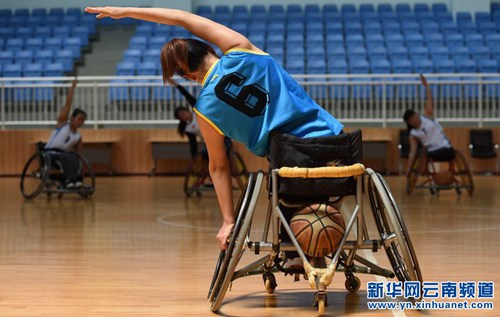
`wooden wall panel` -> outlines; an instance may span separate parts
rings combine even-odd
[[[81,131],[84,141],[95,142],[113,142],[112,155],[112,164],[114,171],[118,174],[148,174],[152,166],[151,141],[183,141],[188,139],[183,139],[177,134],[175,129],[132,129],[128,130],[108,129],[95,130],[89,129],[82,129]],[[51,130],[9,130],[0,132],[0,175],[16,175],[20,174],[25,163],[34,150],[34,144],[38,141],[42,140],[46,141],[50,136]],[[387,140],[387,158],[385,163],[390,173],[398,173],[399,155],[397,148],[400,128],[363,128],[363,140]],[[445,128],[446,132],[455,147],[463,152],[468,160],[471,161],[468,148],[469,140],[469,128]],[[266,159],[257,157],[249,152],[240,144],[235,144],[235,148],[239,151],[246,163],[249,170],[254,171],[261,169],[267,172],[268,164]],[[173,173],[177,174],[184,173],[189,163],[185,160],[165,160],[158,163],[158,173]],[[477,160],[473,162],[476,171],[495,170],[495,160]],[[495,141],[500,141],[500,128],[493,128]],[[371,166],[381,163],[366,161],[364,165]]]

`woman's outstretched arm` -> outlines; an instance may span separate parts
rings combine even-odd
[[[236,47],[260,51],[245,36],[225,26],[208,19],[186,11],[174,9],[160,8],[113,7],[86,7],[85,12],[97,14],[97,18],[103,18],[108,17],[118,19],[126,17],[158,23],[183,27],[198,37],[219,47],[223,52]]]

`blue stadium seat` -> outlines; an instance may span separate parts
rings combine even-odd
[[[432,22],[436,21],[436,18],[434,13],[432,12],[416,12],[417,20],[418,22],[423,23]]]
[[[422,35],[418,33],[413,33],[415,34],[407,34],[405,38],[405,43],[407,47],[423,46],[424,44],[424,39]]]
[[[433,3],[432,6],[432,11],[435,12],[446,12],[448,11],[447,7],[445,3]]]
[[[44,40],[52,36],[52,28],[49,26],[39,26],[34,28],[34,37],[37,38]]]
[[[407,59],[408,55],[408,51],[406,47],[401,45],[395,45],[391,46],[387,45],[388,49],[389,56],[390,60],[394,60]]]
[[[344,26],[345,28],[345,33],[346,35],[353,34],[360,34],[362,31],[362,24],[359,22],[351,22],[347,21]]]
[[[75,37],[80,38],[82,47],[88,47],[89,43],[90,33],[89,28],[86,26],[74,26],[71,30],[71,37]]]
[[[442,60],[438,60],[434,61],[434,68],[437,74],[438,73],[453,73],[456,71],[455,64],[453,60],[449,60],[441,59]]]
[[[30,39],[26,39],[25,44],[25,46],[24,46],[26,50],[31,50],[35,52],[41,50],[43,46],[43,40],[40,38],[28,38]]]
[[[146,62],[147,61],[151,61],[157,63],[159,62],[160,58],[161,51],[157,49],[149,49],[142,52],[142,61]]]
[[[15,53],[19,51],[23,50],[24,46],[24,39],[16,38],[8,38],[5,43],[5,47],[10,51],[14,52]]]
[[[426,46],[409,46],[409,52],[410,58],[413,62],[417,60],[427,60],[429,57],[429,52]]]
[[[413,61],[413,65],[415,73],[422,74],[429,74],[434,72],[434,67],[432,61],[428,59],[419,59]]]
[[[452,22],[454,21],[452,13],[448,12],[435,12],[435,18],[437,22]]]
[[[498,64],[496,60],[486,59],[482,60],[481,59],[478,63],[478,68],[479,72],[484,73],[498,73]]]
[[[29,64],[31,64],[33,61],[33,51],[29,50],[22,50],[15,53],[15,63],[24,65]]]
[[[388,58],[388,54],[387,49],[383,46],[368,46],[368,52],[369,60],[375,60],[386,59]]]
[[[390,62],[386,59],[374,59],[370,61],[370,64],[371,72],[375,74],[389,74],[393,71],[391,71],[391,66]]]
[[[88,14],[83,14],[80,20],[80,25],[88,27],[90,36],[91,38],[95,38],[96,34],[97,24],[97,20],[94,15]]]
[[[364,44],[364,39],[363,35],[359,34],[347,34],[345,40],[346,46],[353,46],[351,45],[358,46],[363,46]]]
[[[110,81],[109,94],[109,101],[112,102],[117,102],[125,101],[129,99],[129,91],[128,86],[124,86],[122,85],[128,83],[128,81],[126,80],[115,79]]]
[[[50,9],[48,15],[51,16],[59,16],[61,17],[65,15],[65,12],[63,8],[61,7],[54,7]]]
[[[468,60],[470,57],[470,52],[469,48],[464,46],[459,46],[461,47],[456,47],[452,50],[450,50],[452,59],[455,61],[458,60]]]
[[[294,74],[304,74],[305,72],[305,64],[303,59],[291,59],[293,60],[288,60],[286,61],[286,65],[285,67],[289,73]]]
[[[451,33],[458,33],[459,31],[457,26],[455,22],[441,22],[440,25],[441,32],[444,34]]]
[[[306,38],[306,46],[313,45],[324,46],[324,38],[322,34],[309,34]]]
[[[52,63],[45,65],[43,72],[43,75],[46,77],[60,77],[64,75],[64,68],[62,64],[63,63],[56,62],[54,63]]]
[[[306,72],[308,74],[325,74],[327,71],[325,60],[323,59],[309,58],[311,59],[307,59],[307,63]]]
[[[481,34],[467,34],[466,33],[465,38],[466,45],[470,47],[475,46],[483,46],[484,42],[483,35]]]
[[[416,33],[420,33],[420,24],[417,22],[410,21],[405,19],[401,21],[401,29],[403,33],[403,34]]]
[[[3,71],[3,77],[21,77],[23,72],[22,65],[20,64],[15,64],[11,63],[13,64],[4,64]]]
[[[131,62],[122,62],[117,65],[116,74],[118,76],[131,76],[135,75],[136,69],[136,64],[135,64]]]
[[[16,31],[16,37],[19,38],[27,39],[32,37],[33,35],[33,28],[31,27],[18,27]]]
[[[31,16],[38,17],[46,17],[48,14],[48,12],[46,8],[34,8],[33,10],[32,8]]]
[[[128,82],[135,85],[130,87],[130,93],[129,98],[133,101],[146,101],[150,100],[151,96],[151,91],[150,87],[151,81],[149,80],[135,79],[133,80],[129,80]]]
[[[354,45],[356,46],[352,46],[348,47],[347,52],[348,59],[351,61],[360,59],[363,60],[367,59],[367,53],[366,49],[362,46],[360,46]]]
[[[327,66],[328,72],[328,73],[333,74],[347,74],[348,72],[348,65],[346,61],[345,60],[337,59],[335,60],[329,60],[329,62]]]
[[[15,28],[9,27],[1,27],[0,30],[0,38],[4,39],[5,40],[10,39],[15,32]]]
[[[295,34],[296,35],[302,35],[302,37],[305,30],[305,23],[302,21],[291,21],[287,23],[286,28],[286,33],[289,35]],[[341,26],[340,24],[340,29],[338,30],[341,30]]]
[[[70,73],[73,71],[74,63],[73,53],[71,50],[67,49],[61,49],[63,50],[56,51],[54,56],[54,60],[61,63],[63,67],[63,72],[66,73]]]
[[[142,60],[142,53],[143,51],[136,49],[126,49],[123,54],[123,61],[126,62],[140,63]]]
[[[377,12],[393,12],[393,9],[391,4],[386,3],[382,3],[377,5]]]
[[[374,34],[381,34],[382,32],[382,24],[379,22],[365,22],[363,25],[363,29],[366,36],[371,33]]]
[[[349,60],[349,69],[350,73],[355,74],[369,74],[370,72],[370,66],[367,60],[358,58],[354,59]]]
[[[342,60],[346,60],[347,58],[347,53],[344,47],[342,46],[327,46],[327,55],[329,60],[338,60],[338,59]]]
[[[22,16],[14,16],[10,18],[8,24],[10,27],[17,28],[25,26],[27,18],[28,17]]]
[[[163,36],[154,36],[149,38],[147,46],[147,49],[152,49],[161,50],[166,43],[168,42],[167,37]]]
[[[11,51],[0,51],[0,64],[10,64],[14,62],[14,53]]]
[[[460,47],[463,46],[464,42],[464,40],[463,35],[457,33],[453,34],[446,34],[445,37],[445,42],[449,49],[452,50],[456,47]]]
[[[0,9],[0,17],[3,18],[9,18],[13,16],[13,12],[12,9]]]
[[[425,22],[421,23],[421,29],[424,36],[427,34],[434,34],[439,32],[439,25],[437,22],[431,21],[433,22]]]
[[[46,49],[42,50],[36,51],[34,58],[34,61],[37,63],[41,63],[42,65],[52,63],[54,60],[54,54],[52,50],[48,49]],[[57,50],[58,53],[61,50]]]
[[[71,15],[65,15],[67,16],[63,16],[61,20],[61,25],[64,26],[73,27],[78,25],[80,21],[81,16]]]
[[[132,37],[129,43],[129,48],[132,49],[136,49],[143,50],[147,49],[147,47],[148,39],[145,37],[133,36],[135,37]]]
[[[47,38],[46,40],[45,38],[44,49],[49,50],[50,50],[53,52],[62,49],[62,39],[60,38]]]
[[[403,24],[404,23],[415,23],[417,22],[417,18],[415,13],[410,11],[405,11],[397,13],[397,15],[398,21]]]
[[[469,49],[471,53],[474,60],[476,60],[476,62],[482,60],[489,60],[491,56],[489,48],[486,46],[469,46]]]
[[[159,36],[168,38],[172,35],[173,31],[177,28],[173,27],[174,26],[160,24],[160,25],[153,26],[153,33],[148,37],[155,36]]]
[[[478,29],[476,23],[472,22],[464,22],[457,25],[461,33],[464,34],[474,34],[478,32]]]
[[[71,33],[70,32],[70,27],[68,26],[57,26],[53,28],[53,37],[57,37],[63,39],[69,37]]]
[[[390,34],[386,34],[385,39],[387,49],[388,48],[396,46],[403,46],[404,44],[404,39],[402,35],[398,33],[388,33]]]
[[[410,5],[407,3],[400,3],[395,5],[395,11],[399,13],[402,12],[410,12],[412,11]]]
[[[61,22],[62,18],[61,16],[50,16],[50,15],[46,17],[44,21],[44,26],[48,26],[52,28],[54,28],[60,26],[61,26]]]
[[[392,67],[393,71],[393,73],[400,74],[408,74],[412,73],[412,65],[410,61],[406,59],[402,58],[398,58],[398,59],[391,60]]]
[[[429,50],[430,55],[432,60],[434,61],[439,60],[445,60],[449,59],[449,49],[445,46],[436,46],[434,47],[430,47]]]
[[[42,64],[38,63],[33,63],[35,64],[29,64],[25,65],[23,73],[24,77],[41,77],[43,68]]]
[[[325,59],[326,55],[325,49],[321,46],[311,46],[306,48],[306,57],[307,59],[311,58],[316,59]]]
[[[379,13],[380,19],[383,24],[385,23],[392,22],[399,22],[397,13],[384,11]]]
[[[424,34],[424,40],[426,44],[428,47],[435,46],[444,46],[444,37],[442,34],[436,33],[431,33],[427,34]]]
[[[80,38],[74,37],[69,37],[65,39],[64,38],[62,48],[71,50],[73,53],[73,58],[76,59],[80,59],[82,54],[82,44]]]
[[[461,59],[457,61],[455,61],[458,73],[477,73],[477,66],[475,61],[471,59]]]

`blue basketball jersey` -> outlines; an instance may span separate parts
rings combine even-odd
[[[204,118],[220,133],[246,145],[249,150],[259,156],[264,156],[268,153],[270,133],[276,131],[300,137],[319,137],[339,134],[343,128],[342,124],[310,98],[301,86],[268,54],[242,49],[231,49],[207,72],[202,84],[202,90],[195,106],[196,113]]]

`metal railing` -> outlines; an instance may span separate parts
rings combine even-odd
[[[328,75],[293,75],[296,79],[312,97],[323,107],[344,123],[367,123],[384,127],[392,123],[401,123],[401,117],[406,109],[421,110],[425,102],[425,92],[417,74],[361,75]],[[172,86],[164,86],[160,77],[143,76],[125,77],[78,77],[79,83],[74,95],[73,108],[81,108],[88,113],[87,124],[95,128],[117,126],[158,125],[173,125],[178,122],[174,117],[174,109],[179,106],[188,106],[184,97]],[[480,127],[487,123],[500,123],[500,74],[435,74],[426,76],[433,93],[436,117],[442,122],[471,123]],[[0,78],[0,125],[3,130],[12,127],[34,127],[54,124],[60,107],[65,103],[67,92],[73,78],[69,77],[45,78]],[[201,88],[196,83],[184,82],[182,84],[196,97]]]

